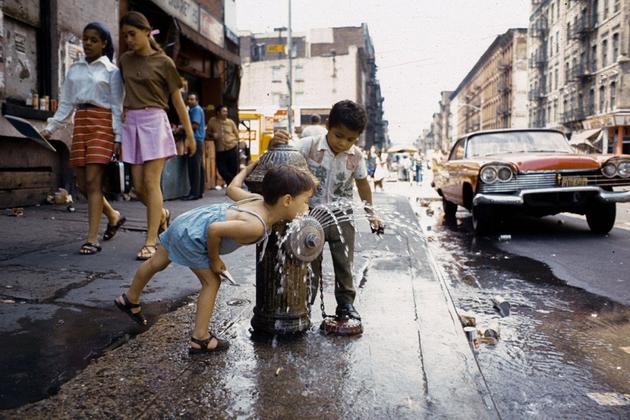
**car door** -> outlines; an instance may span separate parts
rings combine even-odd
[[[444,196],[448,201],[459,204],[462,204],[462,168],[465,148],[465,139],[459,139],[453,147],[446,163],[443,167],[442,181],[444,186],[442,192]]]

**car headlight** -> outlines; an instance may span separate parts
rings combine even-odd
[[[503,182],[507,182],[511,180],[513,176],[513,174],[512,170],[508,167],[500,167],[497,172],[497,176],[499,180]]]
[[[604,176],[611,178],[615,176],[617,172],[617,167],[612,163],[607,163],[602,167],[601,171]]]
[[[495,168],[493,167],[487,167],[483,169],[482,169],[480,173],[480,177],[482,181],[483,182],[487,184],[491,184],[495,182],[497,179],[497,172]]]
[[[625,178],[630,177],[630,162],[625,161],[620,163],[617,166],[617,172],[620,176]]]

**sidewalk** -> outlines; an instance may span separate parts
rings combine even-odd
[[[11,233],[0,238],[0,285],[15,284],[3,297],[30,295],[24,304],[0,304],[0,342],[33,324],[33,318],[54,318],[55,311],[76,311],[88,325],[97,310],[100,325],[114,325],[121,336],[130,335],[129,341],[105,352],[63,385],[55,396],[19,408],[0,412],[3,418],[78,418],[169,418],[177,416],[212,418],[499,418],[439,274],[433,267],[424,239],[400,238],[391,231],[379,240],[369,233],[368,223],[359,223],[354,269],[358,293],[355,305],[363,317],[364,335],[350,338],[325,336],[317,330],[322,318],[318,305],[312,308],[313,327],[304,336],[289,340],[252,341],[248,328],[255,300],[254,247],[244,247],[224,259],[240,286],[222,285],[217,303],[212,329],[231,340],[229,352],[190,360],[186,351],[194,309],[192,298],[180,299],[197,290],[195,277],[185,268],[172,266],[156,277],[143,297],[151,325],[144,333],[111,305],[112,299],[127,283],[137,264],[132,257],[142,243],[143,233],[132,230],[122,232],[95,258],[76,254],[85,228],[83,208],[72,214],[48,207],[27,208],[25,218],[0,217],[0,230]],[[415,224],[414,213],[405,198],[388,194],[375,194],[376,208],[395,210]],[[46,350],[64,341],[69,352],[78,329],[71,334],[64,331],[67,324],[57,325],[53,330],[39,332],[48,339],[36,342]],[[131,220],[127,228],[141,230],[144,210],[138,203],[116,203]],[[324,261],[326,312],[335,312],[330,259]],[[82,281],[61,287],[42,282],[58,278],[61,268],[83,274]],[[167,206],[177,214],[202,202],[167,202]],[[27,307],[12,328],[7,327],[16,308]],[[184,303],[169,313],[163,302],[179,299]],[[45,350],[39,348],[37,364],[46,372]],[[203,203],[225,199],[215,191]]]

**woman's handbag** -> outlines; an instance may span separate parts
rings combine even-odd
[[[129,165],[128,165],[121,161],[113,160],[108,164],[106,165],[105,174],[105,187],[108,192],[117,194],[130,192],[131,188],[131,177]]]

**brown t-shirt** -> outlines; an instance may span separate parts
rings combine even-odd
[[[147,56],[142,56],[131,51],[127,51],[119,57],[119,67],[123,77],[125,91],[124,108],[139,109],[147,107],[155,107],[167,110],[170,94],[183,86],[182,82],[172,59],[162,53],[157,53]]]
[[[239,138],[239,134],[238,129],[234,121],[228,118],[222,120],[217,117],[212,117],[208,122],[207,127],[207,131],[213,135],[216,147],[216,151],[225,151],[233,149],[238,144]]]

